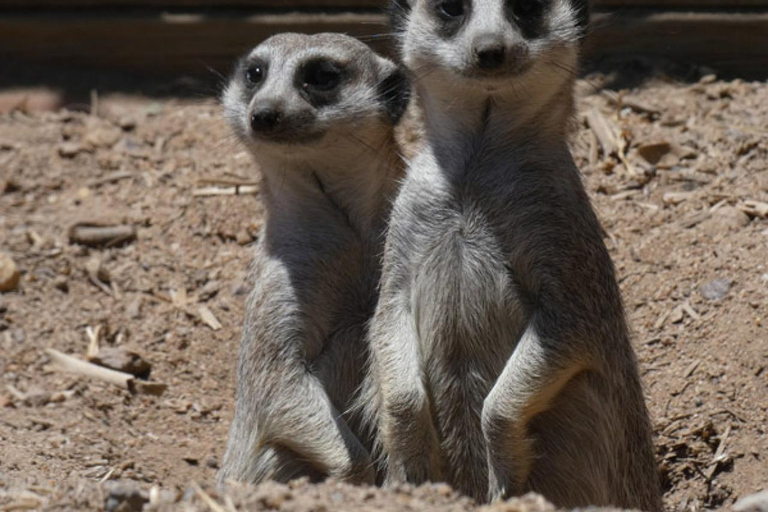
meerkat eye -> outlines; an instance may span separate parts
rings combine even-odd
[[[312,89],[320,91],[329,91],[338,87],[342,80],[342,70],[333,62],[324,60],[320,60],[309,64],[304,68],[302,80],[302,89]]]
[[[264,66],[260,64],[255,64],[248,68],[245,75],[248,83],[252,85],[258,85],[263,81],[265,74]]]
[[[448,0],[442,2],[438,5],[438,9],[440,14],[448,18],[454,18],[459,17],[463,15],[465,11],[463,1],[459,0]]]
[[[521,17],[529,17],[536,16],[540,14],[543,8],[542,2],[539,0],[515,0],[513,10],[516,16]]]

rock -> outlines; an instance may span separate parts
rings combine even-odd
[[[716,211],[707,219],[700,224],[700,228],[705,232],[711,236],[721,235],[732,231],[736,231],[740,230],[749,224],[750,220],[747,215],[736,207],[728,206],[724,206]]]
[[[33,407],[42,407],[46,405],[51,402],[52,394],[45,390],[38,387],[34,387],[27,392],[24,401],[26,405]]]
[[[217,469],[219,468],[219,464],[217,458],[214,456],[208,456],[204,461],[205,466],[212,469]]]
[[[20,344],[25,342],[26,340],[26,334],[23,328],[16,328],[11,331],[11,337],[13,341]]]
[[[250,234],[245,230],[240,230],[236,236],[236,240],[239,245],[244,246],[250,244],[253,240]]]
[[[768,490],[764,490],[764,491],[748,496],[737,501],[733,506],[734,512],[768,512]]]
[[[663,157],[671,152],[672,148],[669,142],[660,142],[656,143],[644,144],[638,147],[637,150],[638,154],[645,160],[652,165],[656,165]]]
[[[141,297],[137,297],[136,299],[130,302],[126,308],[126,314],[132,319],[140,319],[141,317],[142,300]]]
[[[122,130],[127,131],[131,131],[135,129],[137,125],[137,121],[134,117],[125,116],[118,119],[117,124]]]
[[[67,142],[60,145],[58,149],[58,153],[61,157],[66,158],[73,158],[82,152],[87,152],[88,148],[82,144],[73,142]]]
[[[149,495],[146,491],[142,491],[135,482],[124,481],[108,481],[104,483],[104,489],[106,494],[105,505],[106,512],[141,512],[145,504],[149,502]]]
[[[703,297],[709,300],[717,300],[721,299],[727,295],[733,285],[733,281],[729,279],[716,279],[703,284],[699,287],[699,291]]]
[[[142,358],[139,354],[122,348],[114,347],[102,347],[96,356],[89,360],[93,363],[108,368],[127,373],[143,379],[148,378],[151,372],[152,365]]]
[[[0,292],[10,292],[17,289],[20,281],[20,272],[14,260],[7,253],[0,253]]]
[[[89,146],[95,148],[110,148],[116,144],[120,140],[122,133],[120,129],[116,127],[109,127],[99,126],[94,128],[85,135],[83,141]]]
[[[53,284],[55,288],[65,293],[69,293],[69,282],[67,276],[59,276],[54,279]]]
[[[65,102],[62,93],[42,87],[28,87],[17,90],[11,90],[0,93],[0,115],[17,110],[29,113],[36,112],[52,112],[61,109]]]

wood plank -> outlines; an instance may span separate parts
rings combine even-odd
[[[226,73],[237,56],[273,33],[289,30],[312,33],[327,31],[347,32],[383,48],[388,38],[370,36],[388,33],[385,16],[371,12],[330,14],[306,13],[276,14],[239,10],[234,12],[210,14],[206,11],[187,15],[170,15],[152,11],[122,15],[99,11],[70,14],[47,12],[7,13],[0,17],[0,47],[5,58],[23,62],[118,70],[169,76],[209,74],[207,66]],[[586,49],[589,57],[596,58],[621,54],[638,54],[690,61],[711,66],[715,69],[737,73],[768,74],[768,12],[672,12],[645,10],[624,10],[617,14],[598,14]]]
[[[202,7],[213,9],[232,7],[269,8],[288,10],[299,8],[361,8],[378,9],[387,5],[387,0],[213,0],[71,0],[0,0],[0,8],[10,7],[27,9],[32,7],[41,8],[73,9],[87,7],[91,8],[98,7],[124,7],[128,8],[147,7],[167,8]]]
[[[0,46],[3,56],[16,61],[59,64],[65,62],[74,67],[90,67],[108,70],[133,70],[151,74],[168,75],[190,74],[206,76],[208,67],[226,73],[236,58],[261,41],[274,33],[289,31],[309,33],[328,32],[344,32],[359,38],[387,31],[386,20],[383,15],[366,13],[325,14],[321,13],[258,14],[237,12],[228,14],[186,14],[180,15],[149,12],[130,15],[72,14],[6,14],[0,18]]]
[[[308,8],[364,8],[375,9],[384,7],[388,4],[388,0],[218,0],[214,3],[210,0],[0,0],[0,9],[9,7],[18,8],[46,8],[69,9],[88,7],[124,7],[128,8],[143,7],[176,8],[191,7],[203,7],[214,9],[226,7],[275,8],[285,9]],[[768,7],[768,0],[594,0],[593,4],[596,9],[608,8],[612,9],[642,7],[669,8],[669,9],[686,8],[700,9],[705,8],[714,8],[733,9],[745,7]]]
[[[706,65],[714,69],[745,76],[765,78],[768,74],[768,12],[678,12],[638,10],[597,15],[593,23],[593,29],[584,52],[592,58],[623,55],[641,54],[646,56],[685,61]]]
[[[593,4],[597,9],[636,8],[642,7],[647,8],[651,7],[662,9],[710,9],[714,8],[725,9],[752,8],[768,6],[768,0],[594,0]]]

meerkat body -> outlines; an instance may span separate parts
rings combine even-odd
[[[580,40],[587,26],[588,6],[585,0],[397,0],[392,10],[404,63],[413,76],[426,123],[426,143],[412,162],[393,209],[385,252],[380,300],[371,327],[372,381],[365,396],[369,416],[378,426],[378,439],[389,482],[443,479],[477,500],[502,498],[536,490],[561,507],[607,505],[656,511],[661,509],[659,481],[654,459],[649,420],[612,263],[602,239],[602,232],[567,146],[567,128],[573,114],[572,90]]]
[[[366,359],[365,327],[375,307],[384,227],[403,166],[393,141],[394,125],[404,111],[409,92],[403,75],[393,63],[375,55],[365,45],[349,37],[332,34],[315,35],[282,34],[266,40],[243,59],[223,95],[227,121],[254,156],[263,176],[263,199],[267,214],[264,230],[257,245],[253,268],[255,287],[249,298],[238,365],[235,415],[219,479],[258,482],[269,478],[284,482],[303,475],[315,479],[331,476],[353,482],[373,482],[373,470],[365,440],[360,439],[358,421],[348,412],[361,381]]]

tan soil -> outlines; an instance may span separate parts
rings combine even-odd
[[[106,493],[96,483],[102,480],[126,480],[183,492],[191,481],[211,484],[223,449],[233,409],[234,368],[241,327],[250,243],[257,237],[263,215],[258,196],[197,197],[192,194],[209,179],[247,181],[257,177],[249,158],[226,131],[215,103],[189,104],[113,98],[103,101],[100,118],[65,111],[29,115],[19,111],[0,116],[0,251],[9,253],[23,273],[18,290],[0,295],[0,511],[40,507],[86,510],[102,507]],[[616,263],[656,429],[656,444],[669,508],[682,511],[719,508],[768,485],[768,257],[768,221],[752,201],[768,203],[768,85],[759,83],[710,81],[686,85],[660,78],[628,92],[630,108],[623,108],[595,89],[608,78],[597,74],[580,84],[582,112],[595,107],[629,146],[620,150],[630,168],[615,156],[604,157],[581,118],[573,149],[607,233],[606,239]],[[234,502],[256,510],[475,510],[474,506],[440,486],[394,492],[348,488],[333,483],[318,487],[297,483],[294,489],[271,485],[256,491],[236,491]],[[87,329],[101,326],[101,345],[131,348],[153,365],[151,379],[169,385],[163,396],[133,395],[117,386],[51,371],[46,347],[84,357],[88,346]],[[77,222],[125,223],[138,227],[138,239],[109,248],[88,248],[70,243],[67,230]],[[198,306],[205,305],[224,327],[216,331],[200,319]],[[103,269],[94,282],[87,270],[95,263]],[[190,510],[209,507],[197,497]],[[118,182],[102,180],[123,172]]]

